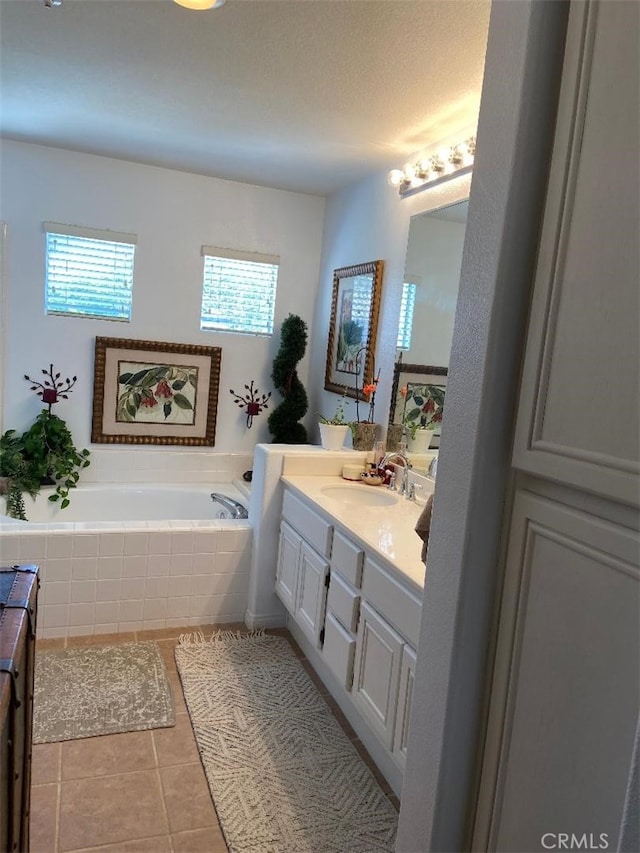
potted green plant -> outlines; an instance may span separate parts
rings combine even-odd
[[[339,450],[343,447],[346,436],[350,428],[350,423],[345,418],[345,411],[346,396],[342,395],[333,417],[327,418],[318,412],[321,440],[321,444],[324,449],[333,450]]]
[[[47,378],[43,384],[24,376],[48,407],[42,410],[30,428],[20,435],[14,430],[7,430],[0,438],[0,477],[5,478],[6,501],[7,515],[27,521],[24,500],[25,493],[35,498],[44,484],[56,487],[48,500],[55,502],[59,501],[62,509],[69,505],[69,491],[77,485],[80,470],[88,466],[90,452],[86,449],[78,450],[74,445],[72,435],[64,420],[52,413],[51,408],[61,398],[66,399],[77,378],[60,380],[60,373],[54,374],[52,364],[49,371],[42,369]]]

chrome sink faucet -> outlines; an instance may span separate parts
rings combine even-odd
[[[402,467],[402,476],[399,485],[396,486],[397,478],[397,471],[392,480],[392,486],[390,483],[390,488],[397,489],[398,495],[404,495],[408,494],[408,487],[409,483],[408,476],[411,465],[407,456],[405,443],[402,441],[399,451],[392,451],[386,454],[381,461],[380,466],[383,470],[387,464],[394,464],[394,460],[400,460]]]

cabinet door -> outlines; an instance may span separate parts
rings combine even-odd
[[[298,578],[298,563],[302,539],[289,525],[283,522],[280,531],[278,559],[277,563],[275,591],[287,609],[293,614],[295,613]]]
[[[324,642],[322,653],[324,659],[345,690],[351,691],[353,677],[353,665],[355,645],[355,638],[343,628],[331,611],[327,611]]]
[[[295,617],[301,628],[317,647],[320,647],[320,634],[324,624],[329,566],[328,562],[320,556],[302,540],[299,559],[297,601]]]
[[[416,652],[410,647],[405,645],[402,651],[400,678],[393,747],[393,755],[404,771],[406,762],[408,735],[415,674]]]
[[[388,749],[392,747],[394,722],[397,703],[401,657],[404,640],[370,607],[363,602],[356,644],[356,654],[353,689],[354,702]]]

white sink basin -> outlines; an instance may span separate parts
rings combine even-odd
[[[381,487],[368,486],[364,484],[351,485],[345,484],[323,486],[320,490],[323,496],[348,506],[391,506],[397,502],[397,495]]]

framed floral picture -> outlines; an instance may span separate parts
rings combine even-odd
[[[356,398],[358,387],[361,398],[363,387],[373,382],[373,369],[383,272],[383,260],[378,260],[357,265],[336,269],[333,275],[333,287],[331,313],[326,360],[325,389]]]
[[[221,357],[221,348],[196,345],[97,337],[95,347],[93,414],[91,441],[98,443],[168,444],[194,446],[214,446]]]

